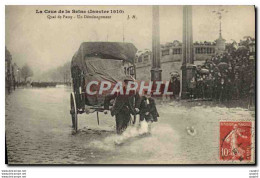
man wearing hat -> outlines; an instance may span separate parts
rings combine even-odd
[[[144,94],[141,98],[140,109],[140,121],[142,121],[146,120],[146,122],[156,122],[158,121],[157,117],[159,117],[159,115],[156,107],[155,100],[151,97],[151,93],[147,92],[149,91],[144,91]]]
[[[116,93],[112,95],[108,95],[105,97],[104,106],[105,112],[104,110],[105,115],[109,109],[111,99],[112,100],[114,100],[113,107],[112,105],[111,111],[111,115],[116,117],[116,128],[117,134],[122,134],[122,133],[127,127],[130,121],[131,115],[135,115],[139,112],[140,100],[140,96],[139,96],[137,91],[132,92],[128,94],[126,94],[126,88],[128,84],[129,81],[133,81],[133,79],[129,77],[128,77],[124,79],[124,84],[123,89],[124,93]]]
[[[170,74],[171,76],[169,86],[169,92],[173,92],[172,93],[171,97],[173,97],[173,99],[178,99],[178,98],[180,91],[180,84],[179,73],[177,72],[171,72]]]

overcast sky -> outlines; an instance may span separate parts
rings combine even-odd
[[[147,48],[151,50],[152,38],[151,36],[152,32],[152,6],[6,6],[6,46],[11,53],[15,62],[20,66],[28,63],[36,73],[45,71],[63,64],[71,60],[73,55],[79,47],[82,42],[89,41],[107,41],[107,36],[109,41],[123,41],[123,28],[126,42],[131,42],[140,50]],[[232,39],[238,41],[245,36],[255,36],[255,15],[253,6],[193,6],[193,41],[213,41],[218,38],[219,22],[217,16],[211,12],[222,8],[229,12],[223,14],[222,25],[222,35],[228,42]],[[182,40],[182,6],[160,6],[160,39],[161,43],[170,42],[174,40]],[[47,20],[47,14],[36,14],[36,9],[41,10],[99,10],[123,9],[124,14],[114,14],[110,20],[106,19],[97,20],[91,19],[57,19]],[[136,19],[127,20],[127,15],[136,15]]]

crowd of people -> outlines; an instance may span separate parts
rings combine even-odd
[[[254,101],[255,89],[255,62],[254,57],[250,57],[249,53],[244,53],[234,52],[232,53],[224,53],[219,55],[213,56],[205,61],[202,65],[197,65],[194,77],[188,82],[188,86],[189,94],[190,99],[211,99],[215,101],[220,101],[220,102],[238,99],[244,99],[249,98],[251,103]],[[174,99],[178,95],[179,91],[180,78],[178,74],[171,74],[171,79],[170,83],[172,84],[173,94]]]
[[[195,76],[190,82],[190,87],[191,93],[190,98],[209,98],[220,101],[235,99],[247,98],[255,94],[255,61],[246,54],[229,53],[225,53],[220,55],[215,56],[208,60],[201,66],[197,66],[197,71]]]

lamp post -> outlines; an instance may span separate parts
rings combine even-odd
[[[161,56],[160,51],[161,53],[160,41],[160,37],[159,20],[159,6],[153,6],[152,9],[153,18],[152,27],[152,61],[151,76],[151,80],[154,81],[161,81],[162,78],[161,73],[162,72],[161,67],[160,58]]]
[[[194,64],[194,59],[193,44],[192,25],[192,6],[183,6],[183,42],[182,49],[183,53],[182,58],[182,64],[181,71],[182,69],[181,84],[181,97],[182,99],[186,99],[189,98],[188,84],[195,75],[195,70],[196,68]]]
[[[225,50],[225,42],[226,40],[222,38],[222,18],[224,13],[228,13],[228,11],[222,8],[223,9],[220,9],[212,11],[212,13],[216,15],[219,21],[219,37],[216,41],[216,52],[219,53],[223,53]]]
[[[223,13],[228,13],[228,11],[222,8],[223,9],[220,9],[212,11],[213,14],[217,15],[217,16],[219,20],[219,36],[222,37],[222,28],[221,24],[222,26],[222,21]]]

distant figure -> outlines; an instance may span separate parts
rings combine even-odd
[[[174,89],[174,80],[176,79],[174,79],[176,76],[176,74],[171,72],[170,74],[170,78],[168,91],[172,93],[172,95],[170,95],[170,99],[171,99],[175,96],[173,95]]]
[[[207,89],[206,96],[208,98],[213,99],[213,95],[214,85],[214,80],[211,73],[210,72],[206,80]]]
[[[173,93],[173,99],[177,99],[179,98],[180,90],[180,77],[178,73],[177,73],[172,77],[171,78],[170,83]]]
[[[16,82],[14,76],[13,78],[13,90],[17,89],[16,88]]]
[[[172,98],[174,99],[178,99],[180,91],[180,77],[178,73],[177,72],[175,73],[171,73],[171,77],[169,85],[169,91],[173,92]]]
[[[195,93],[196,87],[196,81],[194,76],[188,84],[189,93],[190,99],[194,100],[193,99],[195,98],[195,95],[196,91]]]
[[[207,86],[207,80],[206,75],[202,75],[201,83],[202,87],[201,85],[202,91],[201,89],[202,93],[202,99],[205,99],[206,98]]]
[[[226,98],[229,102],[232,98],[232,96],[233,92],[232,94],[233,88],[233,83],[232,83],[230,78],[227,79],[226,88]]]
[[[248,99],[248,109],[250,109],[252,105],[253,106],[256,104],[254,103],[255,99],[254,101],[255,95],[255,84],[254,80],[253,80],[250,86],[249,94]]]
[[[203,89],[203,84],[204,82],[202,77],[200,76],[198,76],[197,83],[197,93],[196,91],[197,95],[198,98],[203,98],[204,94],[202,93],[204,92]]]
[[[219,101],[222,102],[227,98],[225,98],[226,94],[226,86],[225,79],[223,78],[221,78],[220,85],[219,86],[219,90],[218,88],[219,92]]]
[[[238,76],[238,74],[235,75],[234,86],[234,94],[233,99],[237,99],[236,100],[240,99],[240,95],[241,81]]]
[[[175,92],[176,90],[175,96],[179,101],[180,89],[180,75],[178,75],[176,80],[176,84],[175,87],[176,85]]]

